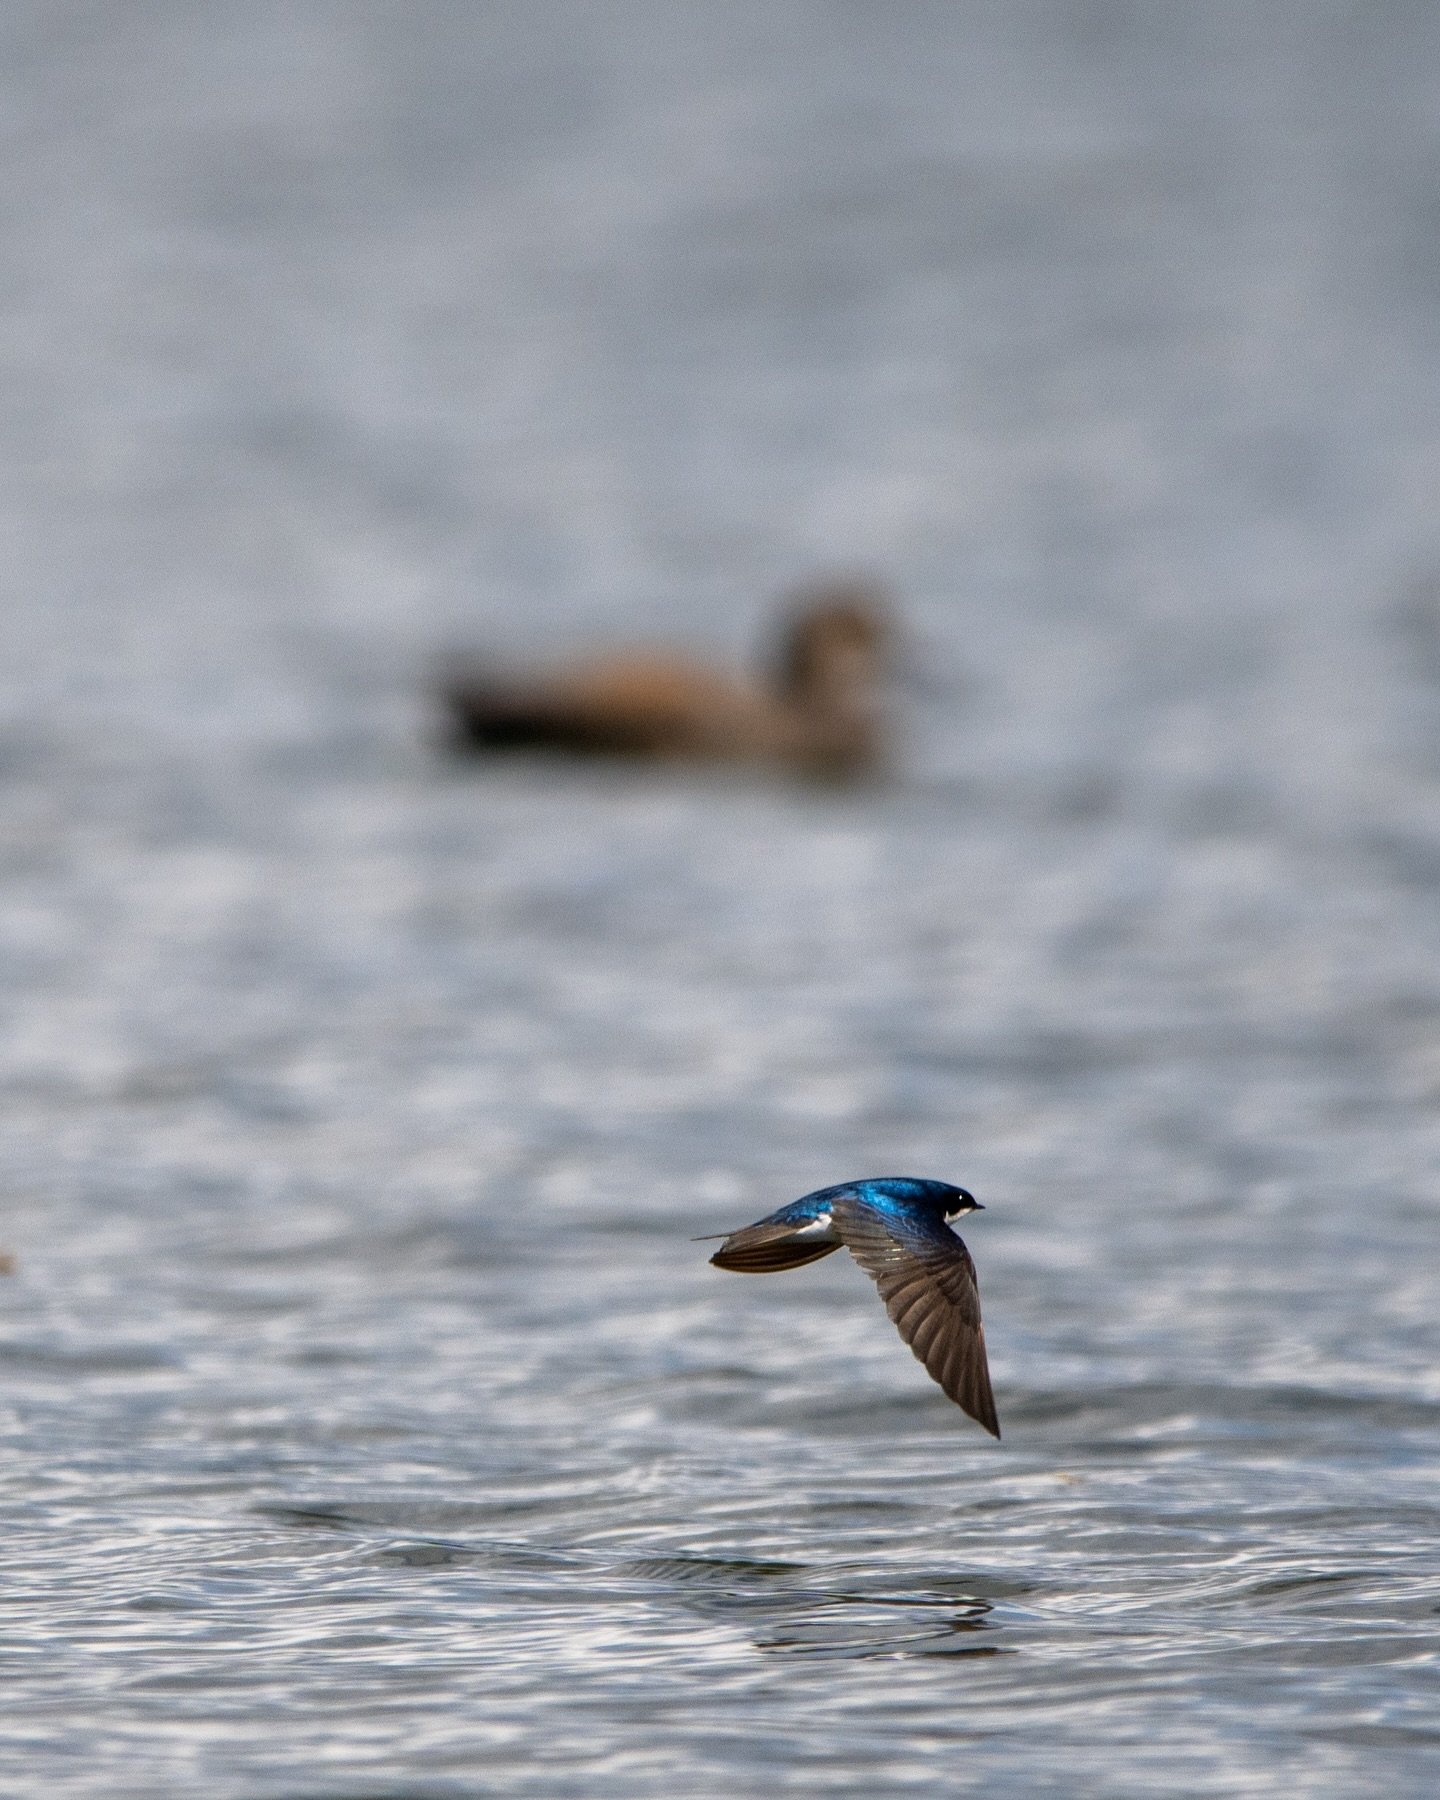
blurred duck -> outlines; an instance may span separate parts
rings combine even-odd
[[[768,679],[729,674],[677,656],[643,651],[608,656],[533,676],[509,678],[477,669],[459,671],[439,686],[457,749],[479,752],[543,749],[582,756],[771,764],[822,777],[853,777],[876,768],[884,749],[877,697],[890,634],[883,597],[869,585],[845,582],[809,590],[795,597]]]

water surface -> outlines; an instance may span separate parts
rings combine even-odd
[[[1023,7],[808,5],[451,7],[12,9],[3,31],[12,170],[0,749],[1,1231],[20,1266],[0,1294],[7,1793],[347,1797],[1018,1793],[1430,1795],[1440,1779],[1440,1386],[1434,1205],[1440,1112],[1440,555],[1434,516],[1440,43],[1431,9]],[[524,655],[654,633],[738,659],[787,580],[855,561],[894,580],[910,647],[898,776],[858,793],[549,766],[447,767],[420,698],[427,659],[453,641]],[[971,1222],[1005,1439],[993,1445],[927,1382],[848,1259],[768,1280],[720,1275],[696,1243],[825,1181],[895,1169],[963,1180],[988,1208]]]

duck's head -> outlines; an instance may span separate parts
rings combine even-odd
[[[795,595],[776,661],[776,684],[785,696],[801,704],[850,697],[873,686],[883,666],[893,637],[884,595],[877,585],[861,581],[826,583]]]

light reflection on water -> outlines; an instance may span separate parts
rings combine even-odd
[[[14,425],[0,765],[2,1229],[19,1269],[0,1291],[5,1792],[331,1796],[928,1793],[1430,1794],[1435,1790],[1440,1401],[1433,1184],[1440,1148],[1440,938],[1433,559],[1433,20],[1398,8],[1360,34],[1207,4],[1162,16],[1064,6],[1047,26],[917,5],[903,44],[849,10],[672,8],[566,9],[420,9],[422,30],[367,8],[243,18],[138,6],[82,44],[15,9],[14,100],[43,68],[59,100],[30,112],[11,246],[40,298],[20,303],[55,443]],[[768,588],[834,555],[892,571],[923,674],[896,783],[851,793],[532,766],[457,773],[433,755],[414,695],[424,654],[451,632],[527,647],[642,628],[735,650]],[[963,1180],[988,1208],[971,1222],[1005,1442],[992,1445],[925,1381],[848,1260],[768,1280],[719,1275],[698,1243],[826,1180],[894,1169]]]
[[[778,1766],[801,1785],[920,1784],[937,1757],[996,1749],[1016,1785],[1131,1783],[1179,1779],[1197,1791],[1360,1780],[1372,1751],[1428,1757],[1436,1611],[1434,1399],[1227,1370],[1179,1314],[1165,1346],[1147,1376],[1046,1378],[1046,1293],[1069,1299],[1094,1270],[1048,1273],[1006,1247],[1003,1219],[982,1246],[1007,1440],[992,1450],[903,1356],[857,1270],[809,1271],[782,1283],[712,1283],[659,1182],[651,1232],[571,1222],[550,1247],[499,1223],[510,1253],[477,1256],[467,1241],[487,1203],[451,1224],[395,1197],[404,1231],[319,1231],[284,1260],[273,1251],[308,1228],[268,1196],[170,1250],[163,1240],[176,1200],[161,1187],[85,1308],[65,1293],[64,1271],[88,1266],[80,1244],[40,1253],[14,1289],[5,1363],[13,1410],[5,1680],[22,1697],[11,1742],[64,1786],[72,1722],[48,1709],[83,1692],[90,1754],[159,1789],[202,1778],[248,1791],[311,1791],[445,1792],[447,1780],[529,1793],[657,1788],[680,1767],[690,1788],[766,1792]],[[1121,1317],[1111,1322],[1110,1357],[1148,1363]]]

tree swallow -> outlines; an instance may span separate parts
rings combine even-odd
[[[845,1246],[874,1281],[901,1336],[949,1398],[998,1439],[1000,1432],[989,1376],[975,1267],[966,1247],[945,1221],[983,1208],[968,1191],[938,1180],[879,1176],[827,1187],[800,1198],[759,1221],[729,1234],[710,1262],[720,1268],[753,1274],[800,1267]]]

